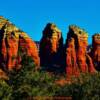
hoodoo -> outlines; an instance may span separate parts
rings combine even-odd
[[[43,35],[41,40],[40,41],[40,58],[41,66],[47,66],[45,67],[51,66],[51,70],[52,69],[52,65],[53,67],[56,66],[60,65],[63,61],[62,57],[63,49],[63,40],[61,32],[57,27],[56,25],[52,23],[48,23],[44,29],[43,31]]]
[[[79,26],[72,25],[70,26],[69,27],[69,31],[67,35],[66,44],[66,71],[68,76],[70,77],[72,75],[79,75],[80,72],[93,72],[95,71],[92,61],[91,57],[87,54],[87,50],[88,42],[87,43],[88,36],[87,32],[83,31],[85,30],[78,27]]]

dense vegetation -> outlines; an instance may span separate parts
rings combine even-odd
[[[30,57],[28,57],[24,56],[22,62],[22,66],[21,70],[18,71],[14,70],[9,74],[9,79],[8,81],[2,80],[0,80],[0,100],[26,100],[30,98],[32,99],[32,98],[36,96],[43,97],[58,97],[56,96],[65,97],[72,97],[72,99],[77,100],[99,100],[100,98],[100,73],[93,74],[91,75],[87,73],[88,74],[81,74],[79,78],[72,78],[72,83],[70,84],[66,84],[62,86],[56,84],[55,81],[62,78],[60,75],[58,75],[50,74],[42,70],[39,70],[37,71],[36,72],[34,63]],[[44,100],[43,98],[42,100]]]

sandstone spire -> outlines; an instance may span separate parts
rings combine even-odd
[[[57,66],[61,64],[61,62],[63,62],[62,56],[63,48],[63,40],[61,32],[57,27],[56,25],[52,23],[48,23],[44,29],[43,31],[43,35],[41,40],[40,43],[40,56],[41,66],[48,66],[46,67],[51,66],[50,68],[52,69],[52,65],[53,67],[56,66]]]
[[[72,25],[70,26],[69,27],[69,31],[67,35],[66,44],[66,69],[67,75],[77,75],[81,72],[93,72],[95,71],[94,68],[92,61],[92,60],[88,54],[87,55],[86,49],[87,51],[88,41],[87,43],[88,36],[87,32],[83,31],[85,30],[78,27],[79,26]]]

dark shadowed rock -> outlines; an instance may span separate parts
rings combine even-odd
[[[100,33],[97,33],[93,35],[92,40],[92,49],[91,54],[90,54],[92,58],[96,69],[100,71]]]
[[[61,32],[57,27],[55,24],[49,23],[48,23],[44,29],[43,32],[42,38],[40,42],[40,58],[41,66],[47,67],[51,70],[56,69],[58,69],[61,64],[63,63],[63,59],[62,55],[63,51],[63,40]],[[62,68],[63,70],[63,67]]]

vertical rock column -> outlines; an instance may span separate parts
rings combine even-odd
[[[66,64],[67,68],[66,66],[67,78],[70,79],[71,77],[71,76],[75,75],[76,77],[79,73],[78,72],[76,60],[76,54],[75,47],[75,43],[74,38],[70,38],[70,40],[69,38],[67,42],[66,55]]]
[[[50,66],[52,70],[52,66],[60,66],[56,63],[60,63],[59,60],[61,58],[61,54],[60,51],[61,53],[60,48],[61,48],[63,44],[63,40],[62,37],[61,32],[57,27],[55,24],[49,23],[48,23],[43,31],[43,35],[41,40],[40,43],[40,58],[41,66],[45,66],[43,67],[47,66],[46,67]]]
[[[88,54],[87,53],[87,48],[88,44],[87,42],[88,34],[82,29],[77,26],[73,25],[72,25],[70,26],[69,27],[69,31],[67,35],[66,46],[66,68],[67,76],[75,75],[75,76],[79,75],[80,72],[93,72],[95,71],[94,68],[92,61],[92,60]]]

